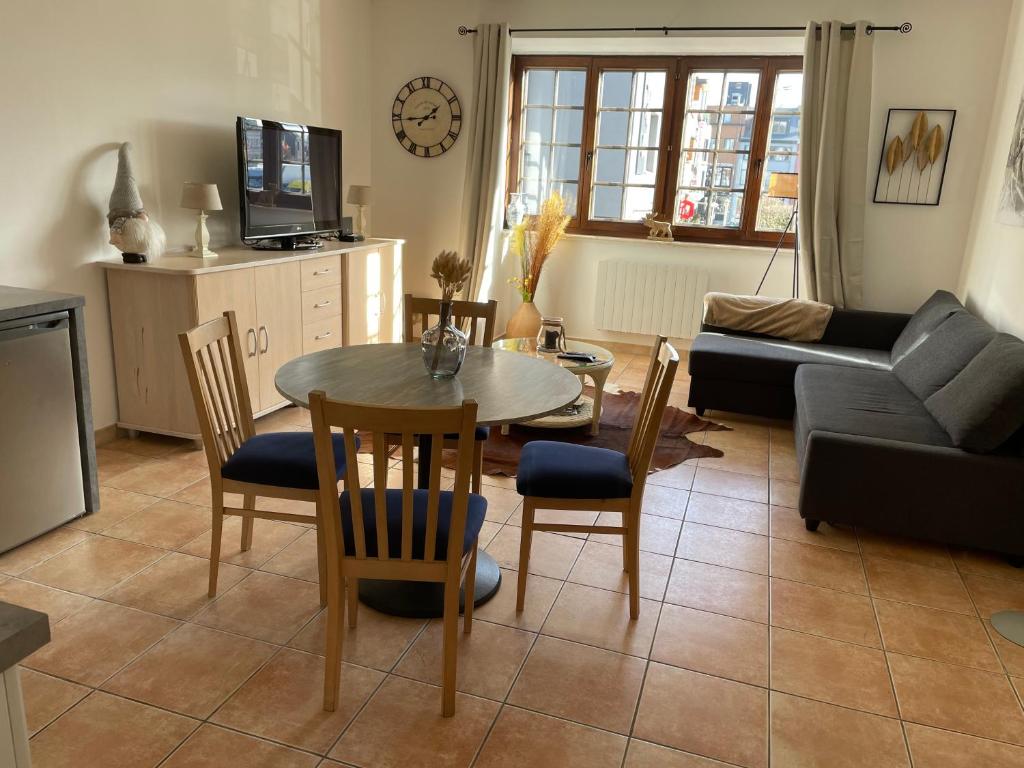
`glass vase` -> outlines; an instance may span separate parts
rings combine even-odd
[[[458,372],[465,358],[468,337],[452,323],[451,302],[441,301],[438,323],[424,331],[421,338],[421,347],[424,365],[431,377],[437,379],[453,378]]]

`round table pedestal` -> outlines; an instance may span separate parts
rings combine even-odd
[[[440,583],[359,579],[359,601],[376,610],[392,615],[413,618],[437,618],[443,616],[444,585]],[[478,549],[474,605],[479,606],[491,599],[498,590],[501,582],[501,573],[494,559],[483,550]],[[463,612],[465,595],[460,593],[459,609]]]
[[[1007,610],[992,614],[991,618],[991,622],[994,628],[1005,638],[1019,645],[1024,646],[1024,611],[1014,610]]]

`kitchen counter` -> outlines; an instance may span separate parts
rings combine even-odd
[[[30,316],[60,311],[65,311],[84,306],[85,301],[83,296],[78,295],[0,285],[0,322],[12,319],[18,319]]]

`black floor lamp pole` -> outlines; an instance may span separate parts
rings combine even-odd
[[[799,253],[798,222],[797,218],[798,206],[795,201],[792,214],[776,245],[770,260],[756,290],[754,295],[759,295],[764,283],[788,232],[792,225],[794,228],[794,256],[792,280],[792,294],[795,299],[799,296]]]

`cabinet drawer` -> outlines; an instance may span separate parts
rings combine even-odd
[[[301,274],[301,287],[303,292],[308,291],[326,286],[341,285],[340,255],[332,255],[300,262]]]
[[[313,290],[301,292],[302,308],[302,320],[304,325],[331,317],[339,316],[341,312],[341,292],[339,286],[327,286]]]
[[[310,323],[303,327],[303,354],[307,354],[324,349],[340,346],[342,339],[342,324],[340,315],[330,318]]]

